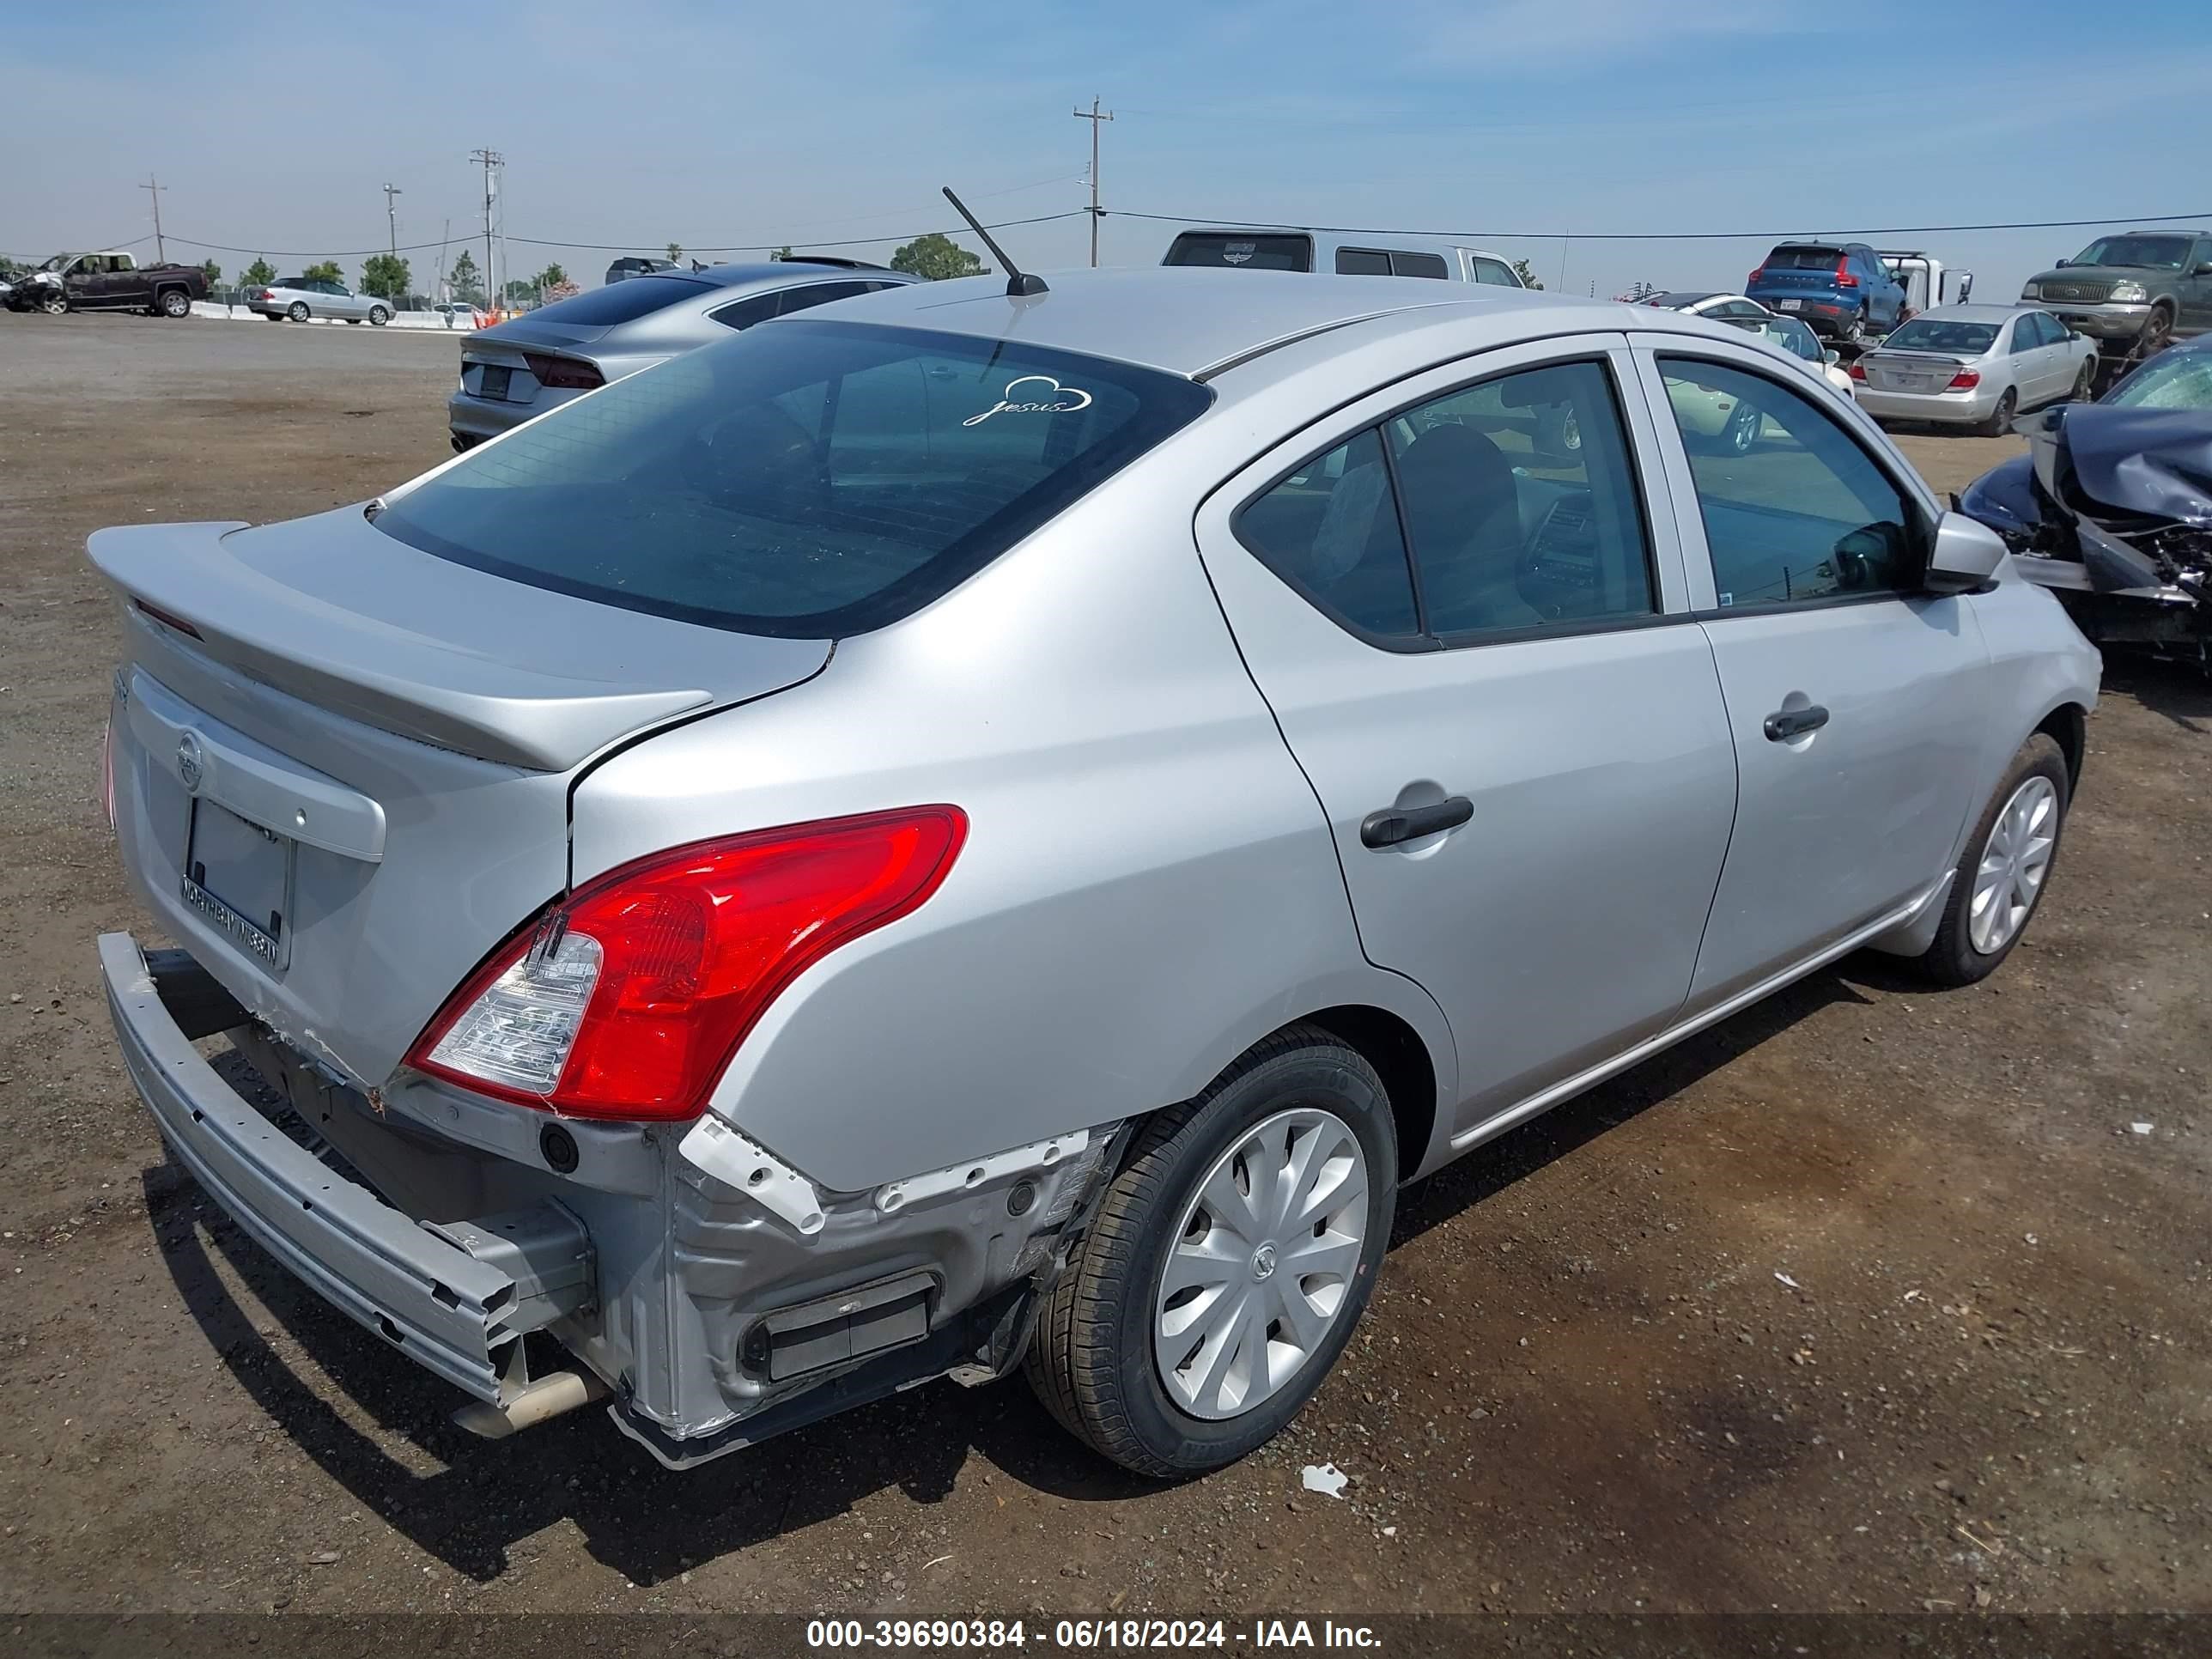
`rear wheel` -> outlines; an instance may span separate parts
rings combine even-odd
[[[1925,975],[1941,985],[1960,986],[1977,981],[1994,971],[2017,944],[2043,894],[2055,861],[2070,793],[2070,780],[2063,754],[2052,737],[2039,732],[2021,746],[1976,826],[1947,897],[1943,919],[1933,944],[1917,961]]]
[[[2090,402],[2094,398],[2098,370],[2098,360],[2094,355],[2082,363],[2069,397],[2069,401]]]
[[[1310,1398],[1342,1352],[1370,1296],[1395,1213],[1398,1152],[1387,1093],[1367,1061],[1324,1030],[1299,1025],[1251,1048],[1193,1101],[1154,1115],[1107,1191],[1094,1224],[1042,1310],[1027,1364],[1032,1386],[1057,1419],[1106,1457],[1156,1478],[1192,1476],[1235,1462],[1275,1436]]]
[[[295,322],[304,322],[309,319],[310,309],[305,301],[294,301],[289,307],[286,313],[289,320]]]
[[[1982,436],[2002,436],[2010,429],[2010,425],[2017,412],[2018,402],[2016,390],[2008,387],[2001,395],[1997,404],[1978,428]]]
[[[156,307],[161,315],[170,319],[179,319],[190,316],[191,301],[188,294],[182,289],[172,288],[162,290],[156,299]]]

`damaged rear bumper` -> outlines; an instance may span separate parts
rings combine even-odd
[[[126,1068],[176,1158],[246,1233],[323,1299],[430,1370],[482,1401],[500,1401],[511,1344],[554,1311],[539,1295],[519,1295],[516,1273],[496,1261],[518,1230],[552,1226],[551,1254],[570,1259],[589,1248],[580,1224],[563,1240],[557,1216],[489,1218],[475,1225],[489,1261],[393,1209],[294,1140],[233,1090],[192,1045],[191,1036],[210,1034],[222,994],[194,967],[160,976],[130,934],[112,933],[98,940],[103,980]],[[579,1302],[589,1293],[587,1270],[557,1275],[571,1281],[556,1301]],[[537,1290],[538,1275],[525,1269],[526,1290]]]

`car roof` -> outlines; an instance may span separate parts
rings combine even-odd
[[[1540,291],[1431,279],[1149,266],[1042,273],[1050,291],[1038,297],[1012,299],[1004,277],[995,275],[902,287],[846,301],[839,307],[838,320],[902,325],[1078,352],[1206,378],[1276,347],[1359,322],[1411,330],[1448,313],[1487,325],[1467,349],[1547,334],[1601,331],[1678,331],[1716,339],[1741,340],[1742,330],[1680,313]],[[1362,343],[1376,337],[1371,326],[1358,337]]]
[[[2039,306],[1991,303],[1964,303],[1930,307],[1917,313],[1910,321],[1927,320],[1976,323],[2001,324],[2024,312],[2043,309]]]
[[[681,269],[651,272],[649,276],[720,288],[732,288],[755,284],[771,287],[789,286],[795,281],[841,276],[903,283],[913,280],[902,272],[795,260],[738,263],[713,265],[696,271]]]

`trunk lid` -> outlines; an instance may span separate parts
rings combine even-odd
[[[829,642],[748,636],[597,605],[437,559],[384,535],[354,507],[260,530],[225,524],[131,526],[94,534],[91,560],[124,596],[126,654],[111,714],[116,827],[127,875],[158,919],[253,1015],[360,1086],[381,1086],[444,1000],[487,952],[568,885],[569,789],[610,744],[673,720],[763,696],[812,677],[829,660]]]
[[[1881,350],[1865,354],[1860,361],[1869,386],[1875,390],[1911,392],[1938,392],[1943,391],[1960,370],[1971,366],[1975,360],[1944,354]]]

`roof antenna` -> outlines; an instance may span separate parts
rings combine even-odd
[[[1042,295],[1049,291],[1044,281],[1036,275],[1022,273],[949,186],[943,188],[943,194],[998,260],[1008,275],[1006,291],[1008,297],[1024,297]]]

